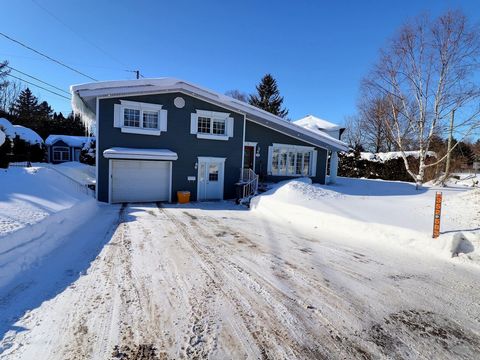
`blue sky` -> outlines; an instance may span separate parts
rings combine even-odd
[[[269,71],[276,78],[292,120],[311,113],[340,124],[355,111],[360,81],[377,59],[378,51],[401,24],[422,12],[438,15],[448,9],[461,9],[475,22],[480,21],[480,1],[425,1],[305,1],[213,1],[81,0],[60,1],[56,0],[4,0],[1,5],[3,14],[0,31],[81,71],[99,80],[133,79],[135,74],[125,71],[139,69],[145,77],[175,77],[195,83],[219,92],[235,89],[251,93],[262,76]],[[61,67],[5,39],[0,36],[0,60],[8,60],[12,66],[66,90],[72,84],[89,82],[88,79]],[[56,111],[70,112],[70,102],[42,90],[31,87],[36,95],[52,104]]]

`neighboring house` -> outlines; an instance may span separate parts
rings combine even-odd
[[[176,192],[182,190],[190,191],[194,201],[235,198],[235,186],[245,169],[250,169],[266,181],[278,181],[298,177],[307,176],[317,183],[326,183],[327,153],[348,150],[346,144],[325,134],[310,131],[248,104],[221,94],[175,79],[165,78],[124,81],[101,82],[72,86],[72,104],[75,111],[81,113],[84,119],[94,123],[96,128],[97,200],[105,202],[174,201]],[[332,163],[331,175],[335,178],[337,164]]]
[[[336,139],[340,140],[345,128],[338,125],[311,115],[306,116],[306,117],[293,121],[294,124],[301,126],[309,130],[316,132],[324,133]]]
[[[85,147],[83,146],[93,138],[89,137],[79,136],[59,135],[49,135],[45,142],[47,149],[48,162],[53,163],[58,163],[70,161],[79,161],[82,148]]]

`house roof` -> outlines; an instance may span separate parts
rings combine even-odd
[[[328,121],[317,117],[313,115],[307,115],[307,116],[297,120],[292,121],[297,125],[302,126],[306,128],[312,128],[312,129],[328,131],[334,130],[338,130],[342,128],[341,126]]]
[[[83,84],[71,86],[72,100],[72,106],[75,112],[80,113],[91,122],[95,122],[96,102],[97,97],[118,97],[128,95],[136,95],[175,92],[180,92],[198,97],[210,102],[216,103],[226,108],[245,114],[248,120],[271,128],[320,147],[338,151],[348,150],[348,145],[323,133],[314,132],[244,102],[181,80],[170,78],[159,78],[157,79],[146,79],[119,81],[109,81]]]
[[[78,136],[64,135],[49,135],[45,141],[46,146],[47,145],[52,145],[56,143],[56,142],[60,140],[67,144],[68,146],[73,147],[83,147],[84,144],[89,141],[95,138],[90,137]]]

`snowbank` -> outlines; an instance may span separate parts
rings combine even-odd
[[[10,168],[0,172],[0,237],[0,288],[8,283],[19,273],[36,265],[49,253],[69,238],[67,235],[80,226],[88,223],[91,218],[96,216],[99,205],[94,198],[78,191],[76,184],[57,172],[41,166],[29,168]],[[75,163],[74,167],[92,168],[83,164]],[[69,165],[63,165],[66,169]]]
[[[58,212],[46,217],[40,222],[33,224],[29,224],[17,231],[0,238],[0,274],[0,289],[7,284],[21,272],[37,265],[47,255],[54,249],[62,244],[62,240],[65,241],[67,235],[80,225],[87,223],[89,218],[94,217],[98,206],[94,199],[90,199],[82,202],[71,208]]]
[[[289,223],[303,229],[309,229],[320,237],[337,239],[344,242],[362,242],[376,248],[383,248],[389,251],[412,251],[448,258],[461,254],[468,248],[468,256],[462,256],[462,261],[472,259],[480,266],[480,261],[475,261],[480,254],[480,244],[477,236],[468,231],[446,231],[437,239],[432,239],[429,225],[425,227],[407,226],[408,217],[402,215],[409,213],[418,216],[412,208],[414,197],[421,196],[416,193],[411,194],[379,196],[380,200],[375,201],[372,194],[365,196],[355,193],[359,190],[348,190],[355,195],[342,193],[334,188],[310,184],[308,178],[280,183],[269,191],[252,199],[251,208],[282,223]],[[463,224],[480,224],[480,196],[473,191],[447,196],[445,207],[450,212],[446,215],[452,224],[458,223],[457,215]],[[376,188],[369,188],[365,193],[374,193]],[[388,207],[387,203],[395,202],[395,208]],[[428,218],[431,222],[431,208],[428,208]],[[400,183],[392,182],[392,187],[396,187]],[[382,181],[383,187],[390,183]],[[368,202],[374,201],[373,207]],[[374,206],[377,211],[371,211]],[[461,228],[469,230],[467,226]],[[426,199],[430,204],[430,198]]]
[[[395,152],[378,152],[380,153],[362,152],[360,154],[360,159],[375,162],[385,162],[391,160],[402,158],[402,153],[399,151]],[[405,151],[404,153],[406,157],[413,157],[418,159],[420,152],[418,151]],[[436,153],[432,151],[427,151],[427,157],[436,157]],[[349,157],[353,157],[356,155],[352,152],[345,155]]]
[[[44,167],[32,167],[30,168],[11,168],[4,170],[0,170],[0,242],[8,234],[30,225],[41,221],[47,217],[57,212],[70,208],[79,202],[92,198],[83,193],[79,192],[77,184],[54,171]]]
[[[11,122],[4,118],[0,118],[0,127],[3,127],[6,137],[7,135],[10,139],[14,139],[17,135],[21,139],[31,144],[43,144],[43,139],[34,131],[29,128],[19,125],[15,125],[11,124]]]
[[[96,170],[95,166],[91,166],[83,163],[77,162],[64,162],[59,164],[51,164],[45,165],[50,168],[61,173],[82,185],[90,185],[96,183]]]

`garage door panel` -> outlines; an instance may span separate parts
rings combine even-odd
[[[170,166],[171,162],[167,161],[124,160],[112,160],[111,176],[112,187],[111,202],[137,202],[160,201],[169,201],[170,197]]]

